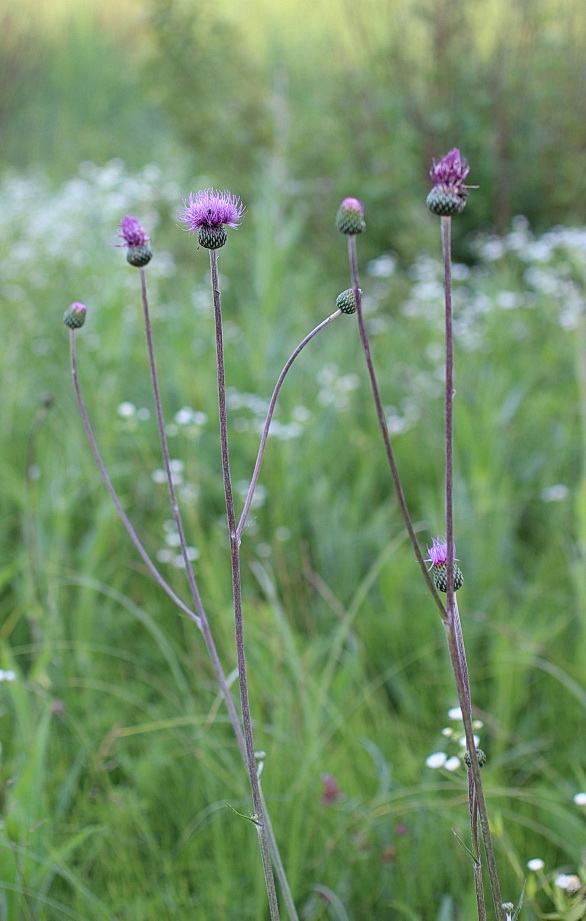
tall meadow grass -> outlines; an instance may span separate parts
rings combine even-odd
[[[135,211],[153,232],[156,254],[150,275],[163,388],[178,479],[199,578],[227,672],[234,668],[226,544],[216,446],[212,322],[204,261],[190,253],[170,218],[181,196],[177,182],[152,165],[136,175],[114,160],[102,169],[88,165],[55,192],[40,179],[4,181],[1,253],[6,302],[1,320],[4,406],[2,619],[0,667],[16,676],[0,685],[4,790],[0,905],[4,918],[142,919],[146,916],[263,917],[262,879],[250,837],[245,776],[199,636],[153,584],[123,532],[91,462],[74,408],[59,306],[83,295],[90,315],[79,341],[80,373],[92,417],[112,478],[147,545],[178,593],[183,590],[165,500],[141,339],[135,277],[110,245],[121,212]],[[419,917],[473,910],[468,861],[451,832],[466,833],[464,772],[426,767],[429,754],[447,744],[441,732],[454,701],[440,627],[418,578],[389,489],[351,318],[304,352],[283,390],[256,506],[242,545],[252,700],[258,746],[266,752],[262,783],[295,896],[304,918]],[[519,221],[505,240],[477,239],[477,267],[456,266],[456,328],[462,386],[458,388],[458,551],[474,606],[465,624],[483,745],[490,757],[484,773],[506,890],[516,898],[528,874],[526,909],[532,917],[549,906],[547,893],[525,863],[542,856],[550,882],[558,870],[578,870],[584,841],[584,814],[572,797],[586,786],[579,728],[584,714],[581,555],[582,425],[576,357],[583,289],[583,239],[577,231],[537,238]],[[363,270],[366,311],[388,419],[422,540],[438,526],[441,471],[441,266],[429,257],[405,268],[383,253]],[[229,399],[235,484],[250,478],[266,401],[278,370],[301,334],[329,313],[344,279],[321,279],[293,224],[273,255],[248,260],[241,230],[222,259]],[[41,197],[47,222],[26,219]]]

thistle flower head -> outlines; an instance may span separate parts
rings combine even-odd
[[[152,257],[152,251],[149,244],[150,239],[140,222],[135,218],[127,214],[120,222],[120,231],[117,235],[124,242],[113,245],[121,247],[127,247],[127,259],[128,263],[136,267],[146,266]]]
[[[85,324],[87,309],[83,303],[77,302],[73,302],[66,310],[63,317],[63,321],[71,330],[80,328]]]
[[[446,565],[447,561],[447,544],[444,538],[432,538],[432,546],[426,548],[429,555],[428,559],[425,561],[431,563],[430,569],[439,566]]]
[[[467,161],[461,154],[458,148],[454,148],[437,163],[432,159],[433,165],[429,174],[434,186],[427,198],[427,205],[433,213],[445,216],[460,213],[465,206],[468,190],[477,187],[465,185],[464,181],[470,170]]]
[[[347,197],[342,202],[339,207],[336,217],[336,226],[340,232],[349,235],[354,235],[363,232],[366,228],[366,224],[364,220],[364,207],[361,201],[353,197]]]
[[[127,214],[120,222],[120,232],[116,235],[124,241],[115,245],[121,247],[125,246],[130,247],[135,247],[144,246],[150,239],[147,235],[141,223],[135,218]]]
[[[432,572],[433,581],[437,589],[445,593],[447,590],[447,542],[441,538],[432,538],[432,546],[427,548],[429,556],[426,561],[431,564],[429,568]],[[458,566],[454,564],[454,590],[456,591],[462,586],[464,579],[461,571]]]
[[[179,220],[188,225],[185,229],[189,232],[196,232],[203,226],[217,228],[225,224],[232,228],[237,228],[241,223],[245,213],[245,209],[240,199],[228,191],[219,191],[210,188],[190,194],[188,199],[184,201],[184,209],[178,213]]]
[[[199,243],[207,248],[214,249],[225,244],[227,236],[223,225],[236,229],[242,221],[245,213],[245,208],[240,199],[228,191],[216,191],[212,187],[195,193],[190,193],[188,199],[184,201],[184,208],[176,214],[182,222],[187,225],[184,229],[189,232],[198,234]]]

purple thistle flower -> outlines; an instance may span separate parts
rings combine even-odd
[[[442,538],[432,538],[432,546],[427,548],[430,557],[425,561],[431,563],[430,569],[437,566],[447,565],[447,542]]]
[[[458,148],[454,148],[437,163],[432,159],[433,165],[429,174],[434,186],[427,199],[427,205],[433,213],[445,216],[460,213],[465,206],[468,190],[478,187],[465,185],[464,181],[470,170],[467,161],[461,154]]]
[[[355,210],[364,213],[364,207],[361,201],[356,198],[352,197],[346,197],[342,202],[342,207]]]
[[[203,227],[216,229],[226,225],[232,228],[237,228],[241,223],[245,213],[245,209],[240,199],[228,191],[219,191],[210,188],[190,194],[188,199],[184,201],[184,209],[177,213],[180,220],[188,226],[183,229],[194,234]]]
[[[436,588],[445,593],[447,590],[447,543],[445,538],[432,538],[432,546],[427,548],[429,556],[426,562],[430,562],[429,570],[433,570],[433,580]],[[456,591],[462,586],[464,579],[459,567],[454,563],[454,590]]]
[[[461,156],[460,152],[458,148],[454,148],[436,164],[435,159],[432,159],[433,166],[430,172],[430,177],[435,185],[445,185],[453,188],[457,185],[461,185],[468,174],[470,169],[465,158]]]
[[[134,248],[144,246],[150,240],[140,222],[135,218],[127,214],[120,222],[120,232],[116,235],[125,242],[113,245],[121,247],[125,246]]]

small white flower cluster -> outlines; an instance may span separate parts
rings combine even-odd
[[[123,401],[118,405],[117,410],[118,415],[124,422],[130,424],[132,427],[132,423],[136,421],[147,421],[151,416],[151,411],[146,407],[137,408],[135,404],[130,401]]]
[[[579,877],[575,874],[565,874],[561,873],[555,878],[554,883],[557,887],[564,890],[570,895],[575,893],[582,888],[582,883]]]
[[[514,219],[511,232],[503,237],[478,235],[474,242],[474,251],[486,263],[493,263],[506,258],[517,260],[522,265],[525,283],[537,294],[554,300],[557,304],[559,325],[564,329],[575,329],[582,311],[584,288],[586,284],[586,228],[556,227],[539,237],[533,236],[526,218],[520,216]]]
[[[583,884],[579,876],[575,874],[558,873],[553,880],[553,884],[559,889],[565,890],[569,895],[573,895],[581,889]],[[527,866],[530,871],[538,873],[544,870],[545,864],[541,858],[532,858],[527,862]]]
[[[452,772],[456,771],[462,766],[463,756],[462,752],[466,751],[466,740],[463,727],[456,729],[451,726],[442,729],[442,735],[447,739],[457,743],[459,749],[458,754],[449,755],[444,750],[434,752],[426,758],[425,765],[432,769],[442,769]],[[455,721],[462,721],[462,713],[460,707],[453,707],[448,712],[448,719]],[[482,728],[483,724],[481,720],[473,720],[473,728],[476,730]],[[475,745],[477,749],[480,743],[480,739],[475,733],[474,738]]]
[[[56,261],[61,260],[65,265],[91,269],[98,260],[111,258],[105,241],[112,239],[121,214],[138,212],[150,236],[159,222],[159,209],[171,210],[180,196],[179,183],[165,179],[165,174],[158,165],[150,164],[137,172],[129,172],[122,160],[114,159],[102,166],[87,162],[80,165],[78,175],[53,190],[48,179],[39,174],[35,177],[12,175],[2,179],[0,193],[3,205],[0,217],[0,265],[6,289],[5,296],[8,300],[21,301],[24,293],[22,280],[26,279],[27,288],[44,288],[54,279]],[[170,254],[158,253],[150,271],[151,276],[172,275],[175,269]],[[87,244],[79,246],[80,238]]]
[[[0,669],[0,683],[5,682],[11,682],[15,681],[17,676],[15,671],[11,670],[6,670]]]
[[[557,889],[562,890],[571,898],[577,893],[586,891],[586,880],[575,873],[570,874],[563,872],[557,874],[553,879],[553,884]],[[542,873],[545,867],[545,861],[538,857],[530,859],[527,863],[527,868],[534,873]],[[573,796],[573,801],[577,806],[586,807],[586,791],[580,791]],[[546,878],[542,876],[542,880],[545,884]],[[552,879],[548,875],[547,880]]]

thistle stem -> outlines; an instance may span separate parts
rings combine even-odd
[[[127,532],[152,576],[180,610],[187,614],[201,629],[201,622],[199,616],[187,607],[183,601],[178,597],[162,576],[150,558],[148,554],[123,508],[103,462],[93,431],[81,390],[79,382],[76,351],[75,330],[70,328],[70,349],[71,369],[74,389],[84,429],[101,476]]]
[[[404,523],[421,571],[431,594],[439,610],[443,620],[447,619],[446,610],[426,567],[405,498],[395,458],[387,425],[379,387],[373,362],[362,310],[356,247],[356,239],[354,235],[348,235],[349,258],[352,284],[356,300],[359,331],[366,362],[376,410],[377,417],[394,486]]]
[[[230,468],[226,405],[226,396],[221,301],[218,277],[218,256],[216,250],[210,250],[210,264],[215,318],[218,397],[222,469],[229,536],[237,658],[241,706],[246,755],[246,761],[253,801],[269,906],[271,921],[279,921],[280,917],[269,847],[264,804],[261,794],[256,765],[251,714],[249,701],[242,607],[239,538],[237,533]]]
[[[309,342],[326,326],[341,314],[341,310],[337,310],[314,328],[299,344],[287,361],[278,378],[270,400],[264,425],[255,465],[248,491],[238,525],[236,529],[236,535],[239,542],[242,535],[258,481],[259,476],[271,423],[279,393],[286,376],[296,358]]]
[[[451,265],[451,216],[441,216],[441,233],[444,274],[445,324],[445,510],[446,517],[447,573],[446,599],[447,603],[447,617],[445,621],[449,649],[465,731],[467,749],[470,761],[469,776],[469,803],[472,844],[475,856],[480,863],[476,815],[478,815],[483,839],[496,918],[500,919],[502,915],[502,901],[500,885],[489,824],[473,730],[471,696],[467,663],[460,617],[454,589],[454,534],[453,511],[453,450],[454,428],[453,404],[454,396],[454,363]],[[481,912],[485,911],[481,867],[475,867],[474,877],[479,918],[482,921]]]

